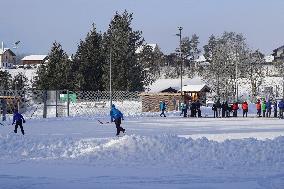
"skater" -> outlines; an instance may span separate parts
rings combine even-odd
[[[1,101],[2,116],[2,121],[6,121],[7,107],[7,103],[6,99],[3,98]]]
[[[263,113],[263,117],[265,117],[266,109],[266,101],[264,99],[261,105],[261,109]]]
[[[216,104],[215,102],[212,107],[212,109],[214,114],[214,118],[217,117],[218,117],[217,109]]]
[[[226,117],[230,117],[231,116],[232,108],[228,103],[226,100],[225,104],[227,108],[226,111]]]
[[[266,117],[269,117],[270,119],[272,107],[272,104],[270,100],[269,99],[266,103]]]
[[[277,101],[275,100],[273,104],[274,114],[274,118],[277,118]]]
[[[282,119],[283,119],[284,105],[284,101],[282,98],[278,105],[279,109],[279,118]]]
[[[227,107],[228,109],[228,104],[225,103],[227,102],[223,102],[222,105],[222,118],[226,117]]]
[[[20,126],[21,131],[24,136],[25,133],[24,132],[23,125],[21,124],[25,123],[25,119],[23,117],[19,112],[18,114],[18,110],[14,110],[13,121],[12,125],[16,122],[15,128],[14,132],[17,133],[18,126]]]
[[[163,114],[164,117],[166,117],[165,112],[166,108],[166,104],[165,101],[162,101],[160,104],[160,110],[162,111],[160,115],[161,118]]]
[[[121,120],[125,120],[123,118],[123,114],[117,109],[116,108],[114,104],[112,106],[111,112],[110,110],[111,122],[115,122],[116,127],[117,131],[116,136],[119,136],[121,130],[124,134],[125,130],[125,129],[120,126],[121,124]]]
[[[181,117],[183,114],[183,117],[187,117],[187,112],[188,106],[186,102],[185,101],[182,105],[182,112],[180,114]]]
[[[259,98],[256,104],[257,113],[258,117],[261,117],[261,104]]]
[[[232,106],[233,113],[233,117],[237,117],[237,112],[239,108],[238,106],[238,102],[235,102]]]
[[[194,100],[191,104],[190,111],[191,109],[191,113],[190,117],[196,117],[196,103]]]
[[[243,117],[246,115],[247,118],[248,108],[248,104],[245,100],[242,105],[243,113]]]
[[[216,103],[217,113],[217,117],[219,117],[220,119],[221,115],[221,108],[222,106],[220,102],[220,98],[219,98]]]
[[[196,109],[198,117],[198,118],[202,117],[201,112],[201,104],[199,100],[197,100],[195,104],[196,104]]]

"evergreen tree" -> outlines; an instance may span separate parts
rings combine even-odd
[[[9,90],[11,87],[11,82],[12,78],[11,74],[8,73],[10,72],[0,70],[0,90]]]
[[[148,86],[150,85],[160,77],[161,67],[164,61],[163,54],[157,46],[156,46],[154,50],[150,45],[146,45],[144,46],[143,47],[142,52],[139,53],[138,57],[139,62],[142,66],[144,70],[144,86]]]
[[[144,75],[143,65],[139,64],[137,56],[139,56],[135,52],[137,48],[143,44],[143,39],[141,36],[142,32],[138,31],[133,31],[131,24],[133,19],[133,15],[128,13],[126,10],[122,14],[116,13],[113,18],[106,33],[104,35],[104,69],[104,84],[105,88],[109,89],[109,75],[110,71],[109,64],[111,58],[112,74],[112,89],[120,91],[142,91],[144,88],[143,83]]]
[[[81,41],[77,51],[74,57],[74,68],[73,68],[75,75],[74,79],[75,83],[76,89],[83,90],[88,90],[93,91],[100,90],[104,90],[103,85],[103,64],[104,58],[102,54],[102,34],[97,33],[94,23],[92,29],[89,33],[88,33],[84,41]]]
[[[22,73],[18,73],[12,80],[11,84],[12,89],[19,90],[23,90],[27,88],[28,84],[27,81],[28,83],[28,78]]]
[[[40,66],[37,72],[37,77],[35,77],[35,80],[34,85],[37,89],[44,90],[59,90],[70,89],[70,86],[71,88],[73,82],[70,78],[71,73],[67,73],[67,71],[69,72],[70,70],[71,62],[68,58],[68,56],[64,51],[59,43],[55,42],[54,42],[50,52],[48,55],[48,63]]]

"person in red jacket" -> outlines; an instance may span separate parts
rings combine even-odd
[[[237,117],[237,112],[239,108],[238,106],[238,102],[235,102],[232,107],[233,113],[233,117]]]
[[[247,118],[248,108],[248,104],[245,100],[242,104],[243,116],[244,118],[245,114]]]
[[[259,99],[256,104],[257,113],[258,117],[261,117],[261,104]]]

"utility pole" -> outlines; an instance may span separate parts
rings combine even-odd
[[[181,97],[183,96],[183,92],[182,87],[183,87],[182,80],[183,66],[182,51],[181,47],[182,45],[182,36],[181,32],[183,28],[182,27],[178,27],[179,33],[175,35],[179,36],[179,43],[180,49],[179,47],[180,57],[180,71],[181,87]]]
[[[110,110],[112,107],[112,51],[110,47],[109,62],[109,72],[110,76],[109,74],[109,81],[110,79],[109,83],[110,97]]]

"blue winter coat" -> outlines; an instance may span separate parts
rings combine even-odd
[[[160,105],[160,110],[166,110],[166,106],[165,102],[161,102]]]
[[[110,112],[111,119],[112,121],[118,119],[118,118],[122,118],[123,120],[123,115],[119,110],[114,107],[113,106]]]
[[[281,100],[278,105],[278,106],[280,109],[284,109],[284,101]]]
[[[17,122],[22,120],[25,121],[23,117],[20,113],[16,112],[18,113],[14,113],[13,118],[13,125],[16,121]]]
[[[266,101],[266,109],[272,109],[272,104],[269,100],[267,103]]]

